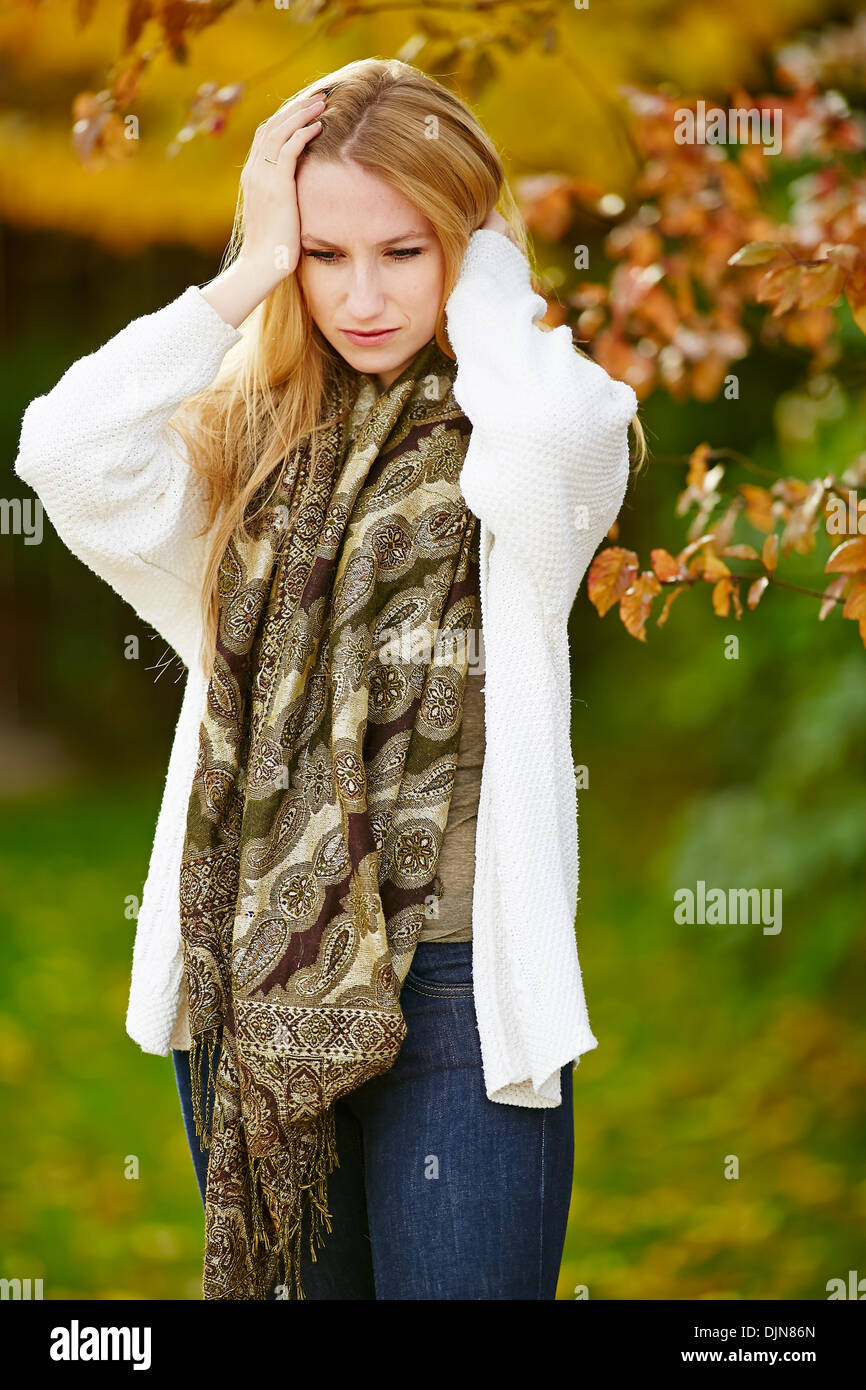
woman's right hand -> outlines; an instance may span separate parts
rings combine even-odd
[[[248,260],[272,267],[278,280],[295,272],[300,256],[300,221],[295,179],[297,160],[304,148],[321,130],[321,122],[317,119],[326,106],[325,98],[314,93],[294,100],[258,127],[240,181],[243,197],[244,240],[242,254]]]
[[[228,324],[237,328],[279,283],[295,271],[300,257],[300,219],[295,180],[297,160],[305,146],[322,128],[317,118],[326,105],[324,96],[314,100],[315,94],[295,99],[258,127],[242,175],[244,238],[240,254],[228,267],[199,291]]]

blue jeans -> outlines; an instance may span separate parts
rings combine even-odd
[[[572,1184],[574,1149],[571,1062],[562,1067],[562,1103],[556,1108],[531,1109],[491,1101],[486,1096],[473,996],[471,942],[421,942],[400,996],[408,1033],[392,1069],[366,1083],[336,1103],[336,1141],[339,1165],[328,1178],[327,1197],[333,1228],[313,1261],[305,1243],[301,1277],[307,1298],[342,1300],[554,1300],[563,1249]],[[203,1202],[209,1156],[201,1151],[192,1118],[188,1051],[172,1052],[186,1130]]]

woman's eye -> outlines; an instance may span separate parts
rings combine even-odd
[[[340,253],[311,250],[306,250],[303,254],[307,257],[316,259],[325,264],[335,264],[340,258]],[[423,248],[398,248],[386,253],[397,260],[407,260],[422,254]]]

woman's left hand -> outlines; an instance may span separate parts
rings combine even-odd
[[[494,207],[488,214],[481,226],[482,229],[495,230],[506,236],[514,245],[518,244],[512,231],[505,219]]]

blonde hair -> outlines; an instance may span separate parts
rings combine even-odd
[[[291,512],[300,508],[297,446],[306,435],[310,440],[309,466],[303,471],[311,479],[328,383],[347,366],[314,325],[295,272],[284,279],[243,321],[240,340],[229,350],[213,383],[185,401],[169,422],[185,444],[188,462],[207,483],[208,509],[204,532],[209,533],[201,592],[203,630],[200,658],[205,675],[212,669],[219,612],[219,577],[224,550],[235,533],[247,538],[248,506],[269,479],[292,488]],[[352,160],[402,193],[431,223],[444,252],[445,282],[435,329],[436,343],[449,358],[456,359],[447,337],[445,309],[471,235],[497,206],[531,265],[527,232],[495,147],[468,108],[454,94],[426,74],[399,60],[370,58],[349,63],[301,89],[300,96],[322,90],[328,95],[320,132],[305,149],[300,158],[334,162]],[[241,189],[222,269],[235,261],[245,243]],[[631,420],[639,442],[639,466],[647,455],[643,431],[636,415]],[[427,135],[433,117],[440,159],[432,160]],[[284,473],[286,461],[294,449],[294,461]]]

